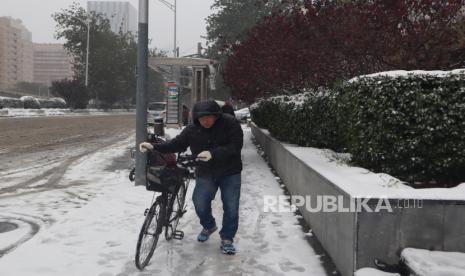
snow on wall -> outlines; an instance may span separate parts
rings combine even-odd
[[[444,71],[438,70],[434,71],[414,70],[413,71],[397,70],[381,72],[355,77],[349,80],[349,82],[353,82],[358,80],[362,78],[374,78],[380,76],[384,76],[393,78],[402,77],[406,77],[414,75],[424,75],[440,77],[444,77],[450,74],[465,74],[465,69],[454,69],[456,70],[448,71]]]
[[[432,251],[421,249],[407,248],[402,251],[401,256],[410,268],[419,275],[426,276],[461,276],[465,275],[465,253],[459,252],[452,252]]]
[[[415,189],[406,185],[401,181],[387,174],[379,173],[374,173],[366,169],[358,167],[352,167],[346,164],[342,159],[347,158],[335,153],[330,150],[325,150],[307,147],[300,147],[288,144],[284,144],[287,149],[298,158],[314,169],[343,190],[355,198],[361,197],[383,197],[405,199],[433,199],[456,200],[465,200],[465,182],[453,188],[441,188]]]

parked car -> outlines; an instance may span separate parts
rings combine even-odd
[[[148,104],[148,106],[147,123],[150,125],[154,124],[154,120],[159,117],[163,118],[163,121],[165,121],[166,117],[166,102],[152,102]]]
[[[248,107],[241,109],[235,111],[235,113],[236,119],[240,121],[241,122],[246,123],[247,121],[250,117],[250,112]]]

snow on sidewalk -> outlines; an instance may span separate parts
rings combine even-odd
[[[127,179],[128,170],[114,171],[105,171],[104,163],[108,164],[115,156],[127,154],[127,147],[133,143],[129,140],[124,141],[112,148],[81,159],[67,172],[63,181],[76,185],[62,189],[4,199],[0,204],[0,219],[21,220],[33,222],[40,227],[39,232],[16,249],[0,258],[0,270],[2,275],[28,276],[81,275],[292,275],[326,275],[320,260],[308,243],[293,213],[263,213],[263,195],[281,195],[282,191],[273,175],[251,142],[250,129],[244,129],[245,135],[243,153],[244,167],[242,181],[239,231],[235,240],[237,256],[221,255],[219,247],[220,241],[218,233],[213,234],[210,240],[204,243],[197,242],[196,237],[201,228],[190,199],[195,184],[191,182],[188,193],[188,211],[181,220],[179,228],[186,232],[183,240],[166,241],[161,238],[150,265],[141,273],[134,266],[135,247],[139,229],[144,219],[143,212],[150,204],[153,193],[145,191],[145,187],[135,187]],[[220,226],[222,210],[220,197],[218,193],[214,202],[214,216]],[[24,231],[17,230],[18,235],[24,235]]]

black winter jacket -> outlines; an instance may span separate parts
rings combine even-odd
[[[223,113],[232,115],[234,118],[235,116],[234,108],[230,105],[226,104],[222,106],[221,109]]]
[[[189,146],[194,157],[203,151],[210,151],[212,155],[212,159],[207,162],[199,161],[196,170],[196,176],[214,179],[221,177],[240,173],[242,169],[241,152],[243,144],[243,131],[238,121],[232,116],[228,114],[222,114],[221,109],[215,101],[209,100],[210,101],[199,102],[194,105],[192,113],[193,117],[193,123],[189,125],[177,136],[168,142],[154,145],[155,149],[163,153],[180,152],[184,152]],[[216,115],[217,119],[212,127],[208,129],[201,126],[197,118],[206,115]]]

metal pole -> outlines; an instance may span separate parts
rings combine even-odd
[[[147,122],[147,99],[148,77],[148,0],[139,0],[138,50],[137,65],[137,84],[136,107],[136,160],[135,183],[136,186],[140,185],[145,187],[146,181],[146,154],[139,152],[138,147],[139,144],[147,140],[147,130],[146,126]]]
[[[176,0],[174,0],[174,32],[174,47],[173,54],[174,52],[174,57],[178,57],[176,43],[177,45],[176,39],[177,19],[177,5]]]
[[[85,81],[85,86],[88,87],[88,77],[89,59],[89,54],[90,36],[90,21],[88,17],[87,20],[87,42],[86,59],[86,64]]]

